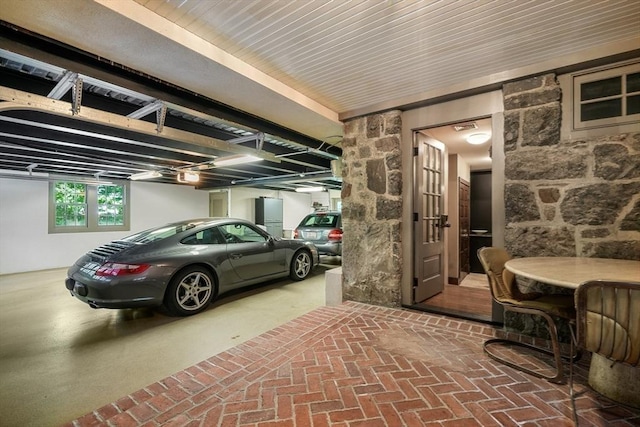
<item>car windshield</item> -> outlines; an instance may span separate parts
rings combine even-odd
[[[306,227],[336,227],[338,223],[339,214],[315,214],[307,217],[303,222],[301,226]]]
[[[143,244],[161,240],[175,235],[193,228],[202,223],[200,222],[192,222],[188,223],[171,224],[146,230],[124,238],[120,240],[124,241]]]

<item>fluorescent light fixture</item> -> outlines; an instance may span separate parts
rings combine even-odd
[[[177,178],[178,182],[183,183],[194,183],[199,182],[199,173],[190,171],[186,171],[182,172],[178,172]]]
[[[160,172],[154,171],[145,171],[147,172],[142,172],[134,174],[130,176],[129,175],[129,179],[134,180],[142,180],[147,179],[158,178],[163,176]]]
[[[318,186],[314,187],[299,187],[294,190],[297,192],[320,192],[325,191],[325,188],[321,186]]]
[[[264,159],[259,157],[247,154],[238,154],[234,155],[216,158],[213,162],[214,166],[221,167],[241,164],[260,161]]]
[[[478,145],[482,144],[486,142],[490,139],[490,135],[486,133],[477,133],[466,136],[466,141],[470,144],[474,145]]]

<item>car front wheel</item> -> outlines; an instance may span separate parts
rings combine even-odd
[[[290,271],[290,276],[292,280],[300,281],[303,280],[310,274],[312,266],[312,261],[311,256],[309,252],[305,250],[301,250],[296,252],[292,260]]]
[[[186,316],[195,314],[205,310],[213,298],[215,291],[215,282],[210,273],[205,269],[201,267],[190,267],[179,272],[171,281],[166,291],[164,305],[168,312],[173,315],[180,316]]]

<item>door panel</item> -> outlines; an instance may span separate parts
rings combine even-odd
[[[421,302],[440,292],[444,289],[444,229],[446,225],[446,217],[443,213],[444,199],[444,145],[438,141],[421,138],[418,142],[417,152],[414,160],[415,188],[414,201],[415,213],[414,234],[415,260],[415,279],[413,303]]]
[[[269,241],[268,237],[261,233],[256,229],[244,224],[229,224],[218,227],[227,243],[227,253],[232,266],[237,275],[244,280],[251,280],[270,275],[281,273],[285,270],[284,251],[275,249],[273,243]]]
[[[463,179],[459,179],[459,262],[460,270],[458,280],[459,284],[470,271],[470,239],[469,235],[470,231],[470,192],[469,183]]]

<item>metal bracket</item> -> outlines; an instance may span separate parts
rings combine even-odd
[[[166,116],[167,111],[167,107],[165,103],[161,101],[157,100],[150,103],[127,115],[126,118],[139,119],[148,115],[154,112],[156,113],[156,132],[161,133],[164,127]]]
[[[235,138],[224,141],[230,144],[238,144],[255,140],[256,144],[256,150],[261,151],[263,146],[265,134],[260,132],[250,135]]]
[[[167,110],[167,106],[163,103],[162,102],[162,106],[158,111],[157,109],[156,113],[157,132],[162,134],[162,130],[163,130],[166,117]]]
[[[56,85],[50,92],[47,96],[49,98],[59,100],[73,87],[75,83],[78,78],[78,74],[74,72],[69,71],[65,71],[65,72]]]
[[[72,88],[72,114],[75,115],[79,114],[81,105],[82,97],[82,93],[83,83],[82,79],[78,78],[74,81]]]
[[[128,118],[139,119],[159,110],[164,106],[164,103],[161,101],[156,100],[156,101],[150,103],[134,111],[126,116]]]

